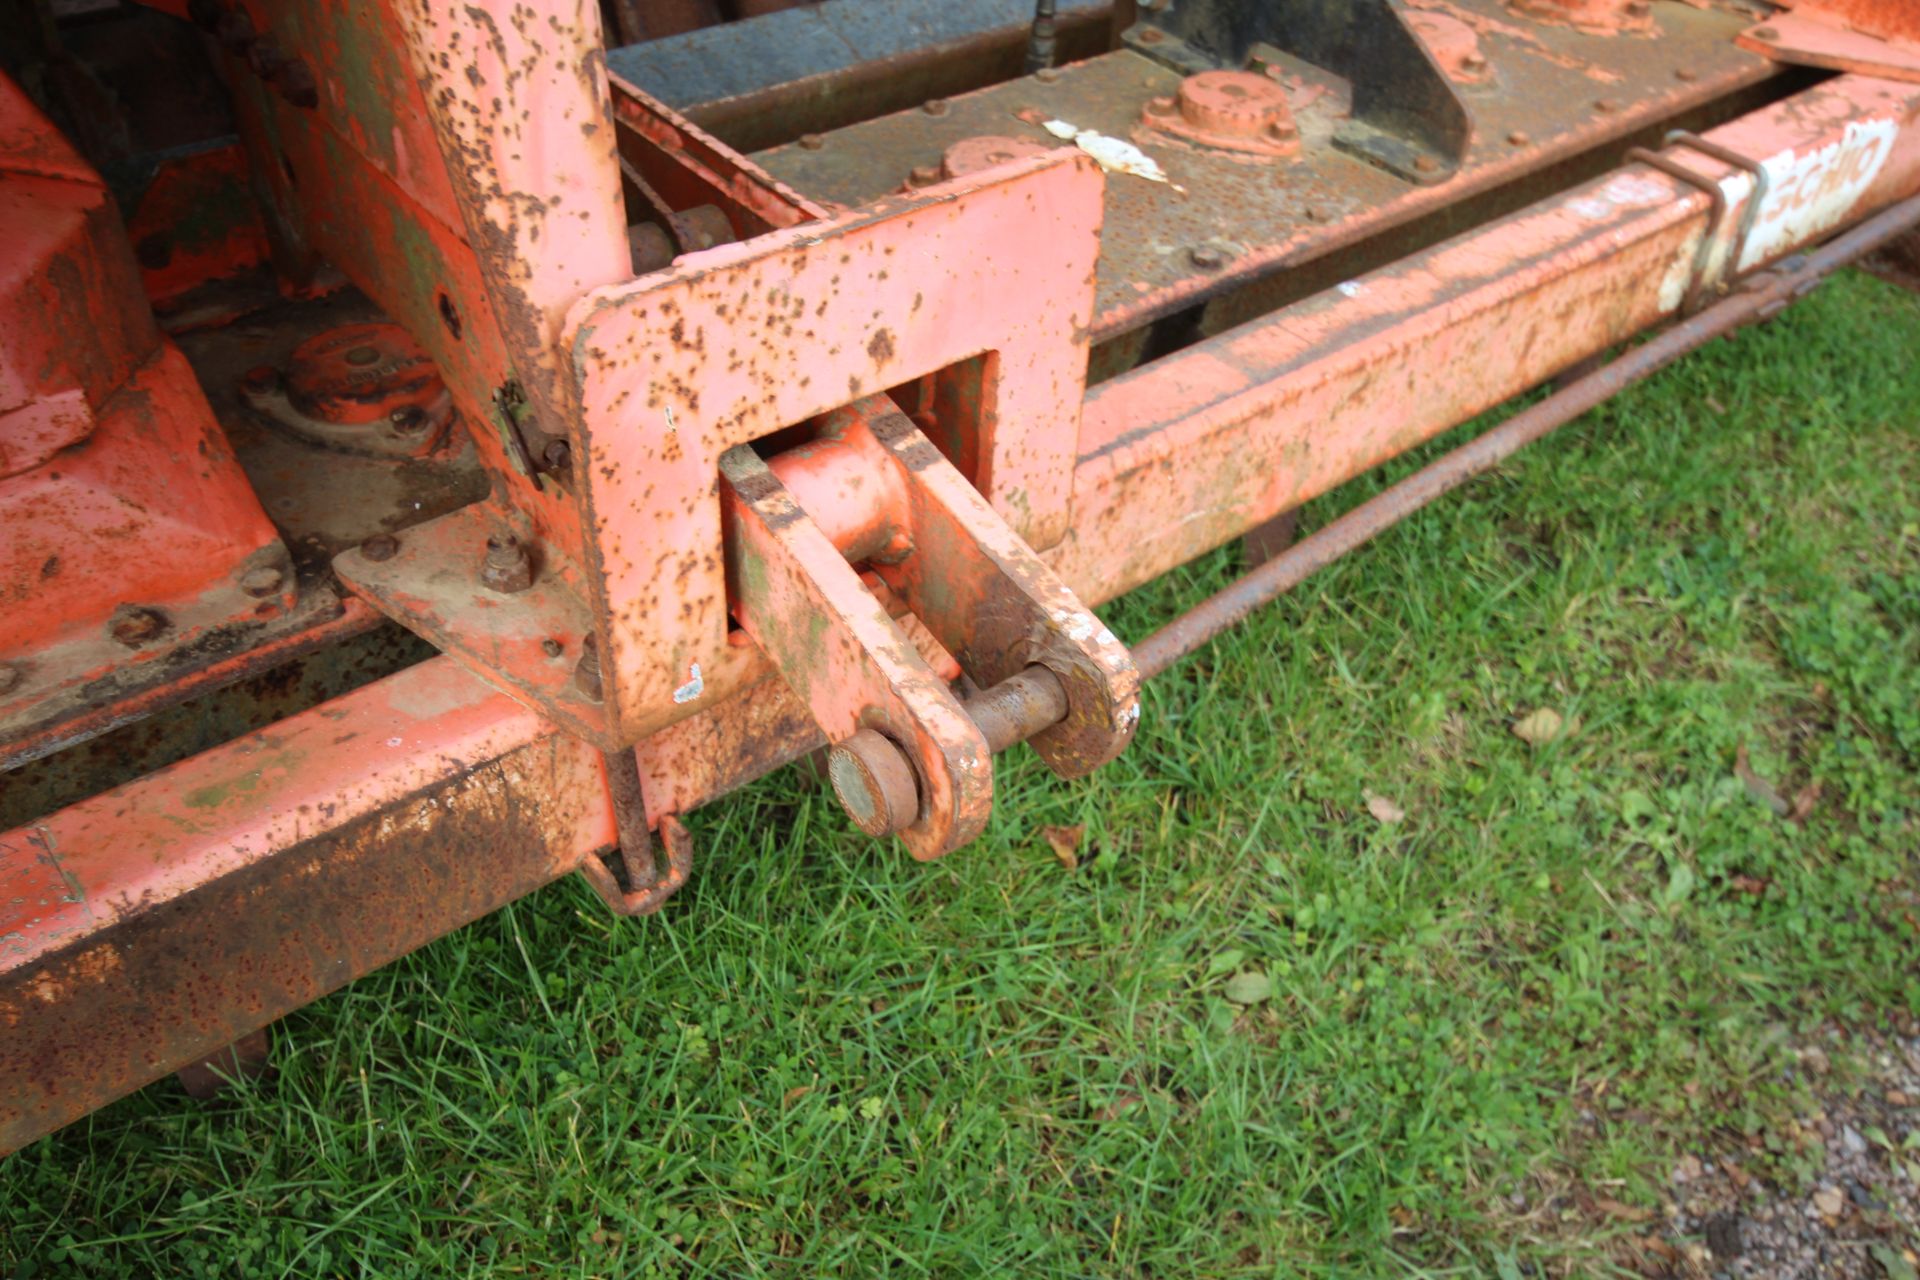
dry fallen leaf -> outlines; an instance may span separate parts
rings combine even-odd
[[[1619,1220],[1636,1222],[1650,1219],[1653,1215],[1651,1210],[1626,1204],[1608,1197],[1602,1196],[1594,1198],[1594,1207],[1609,1217]]]
[[[1044,825],[1041,834],[1056,858],[1064,868],[1070,871],[1078,868],[1079,862],[1077,851],[1085,831],[1084,823],[1068,826]]]
[[[1823,1215],[1829,1218],[1838,1218],[1844,1211],[1846,1204],[1846,1198],[1843,1192],[1834,1187],[1822,1187],[1812,1194],[1812,1204]]]
[[[1768,783],[1751,769],[1746,745],[1742,742],[1736,749],[1734,771],[1752,798],[1768,807],[1778,816],[1785,817],[1791,812],[1791,805]]]
[[[1730,877],[1729,884],[1735,891],[1752,896],[1762,896],[1771,883],[1770,879],[1757,877],[1742,873]]]
[[[1822,784],[1816,779],[1796,793],[1787,817],[1796,824],[1804,825],[1811,815],[1822,791]]]
[[[789,1089],[783,1096],[783,1105],[790,1106],[804,1097],[812,1091],[813,1085],[801,1085]]]
[[[1537,747],[1553,740],[1561,734],[1564,724],[1562,716],[1550,708],[1537,708],[1513,724],[1512,732],[1524,741]]]
[[[1376,820],[1384,824],[1400,823],[1406,816],[1405,811],[1392,800],[1371,791],[1364,791],[1363,795],[1368,810]]]

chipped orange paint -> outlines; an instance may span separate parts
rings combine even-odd
[[[708,681],[726,648],[727,609],[716,477],[723,452],[883,389],[989,351],[992,370],[977,429],[981,470],[971,478],[1015,530],[1037,547],[1057,541],[1066,528],[1073,450],[1084,379],[1101,195],[1101,174],[1076,152],[1020,161],[974,179],[693,255],[631,286],[592,294],[574,313],[570,345],[584,411],[576,447],[590,537],[588,559],[605,631],[600,638],[615,736],[632,741],[711,701]]]

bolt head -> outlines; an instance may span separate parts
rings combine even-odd
[[[547,442],[542,452],[542,459],[546,467],[552,471],[568,471],[571,466],[571,444],[562,438]]]
[[[403,405],[393,410],[389,416],[389,421],[396,430],[405,434],[413,434],[426,429],[429,424],[428,415],[419,406]]]
[[[564,645],[559,639],[548,637],[541,640],[542,651],[548,658],[558,658],[564,651]]]
[[[318,85],[311,69],[303,59],[294,56],[285,63],[278,78],[279,92],[289,104],[302,109],[312,109],[318,106]]]
[[[581,656],[574,672],[573,683],[576,690],[589,701],[599,704],[604,698],[603,679],[594,637],[588,636],[583,639]]]
[[[1440,167],[1439,163],[1432,155],[1420,154],[1415,157],[1413,164],[1415,170],[1422,173],[1430,173],[1437,172]]]
[[[909,179],[912,185],[919,186],[931,185],[939,181],[941,177],[941,171],[937,166],[924,165],[914,167],[910,174]]]
[[[1034,74],[1034,78],[1041,83],[1056,83],[1060,78],[1060,70],[1049,67],[1038,69]]]
[[[397,553],[399,546],[398,540],[392,534],[378,533],[364,540],[360,546],[360,554],[367,560],[378,563],[392,559]]]
[[[153,607],[122,604],[114,612],[109,622],[109,633],[114,640],[133,649],[160,638],[170,629],[171,623],[163,612]]]
[[[1683,82],[1689,82],[1697,79],[1697,72],[1690,68],[1686,67],[1679,67],[1674,72],[1675,78]]]
[[[1143,44],[1157,44],[1163,42],[1166,34],[1158,28],[1146,27],[1139,35],[1139,41]]]
[[[1773,41],[1779,38],[1778,30],[1770,26],[1757,26],[1748,32],[1753,38],[1764,41]]]
[[[1531,144],[1532,140],[1529,134],[1522,130],[1513,130],[1507,136],[1508,144],[1515,146],[1527,146]]]
[[[922,108],[925,114],[938,117],[946,115],[950,109],[947,100],[935,98],[924,103]]]
[[[270,566],[261,566],[248,571],[240,580],[240,588],[246,595],[258,599],[270,597],[280,592],[286,577],[281,569]]]
[[[1594,104],[1594,109],[1601,114],[1610,114],[1619,110],[1620,105],[1618,101],[1610,98],[1598,99]]]
[[[0,695],[12,693],[24,682],[25,670],[21,663],[13,662],[0,662]]]
[[[815,151],[822,149],[826,142],[820,134],[808,133],[800,136],[797,141],[797,145],[804,150]]]
[[[1230,257],[1225,250],[1213,245],[1196,245],[1189,249],[1188,258],[1192,265],[1203,270],[1212,271],[1222,269]]]

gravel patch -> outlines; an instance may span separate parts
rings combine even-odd
[[[1814,1277],[1842,1280],[1914,1280],[1920,1252],[1920,1028],[1909,1024],[1896,1032],[1837,1031],[1799,1051],[1799,1062],[1821,1100],[1821,1109],[1800,1119],[1790,1133],[1771,1135],[1798,1151],[1797,1163],[1812,1174],[1808,1187],[1778,1187],[1745,1170],[1753,1152],[1737,1148],[1684,1155],[1669,1174],[1664,1231],[1641,1237],[1641,1268],[1646,1275],[1737,1280]],[[1857,1088],[1822,1088],[1836,1058],[1862,1062],[1867,1075]]]

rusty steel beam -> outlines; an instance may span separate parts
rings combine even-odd
[[[1711,143],[1765,163],[1771,182],[1744,242],[1738,245],[1756,185],[1750,172],[1676,143],[1668,153],[1723,191],[1726,215],[1716,226],[1710,196],[1665,172],[1635,165],[1090,389],[1083,414],[1070,536],[1046,554],[1082,598],[1097,604],[1131,589],[1677,313],[1700,271],[1711,283],[1779,256],[1920,189],[1920,88],[1845,76],[1709,132]]]
[[[0,903],[0,1152],[11,1150],[154,1079],[195,1062],[349,981],[564,874],[614,842],[613,817],[598,754],[441,659],[434,659],[275,725],[0,836],[0,879],[11,895]]]
[[[1760,272],[1729,297],[1577,380],[1349,511],[1149,636],[1131,651],[1144,678],[1159,674],[1309,577],[1447,493],[1494,468],[1506,458],[1702,346],[1745,325],[1776,315],[1834,271],[1911,232],[1920,218],[1920,197],[1910,197],[1814,252],[1790,270]]]

